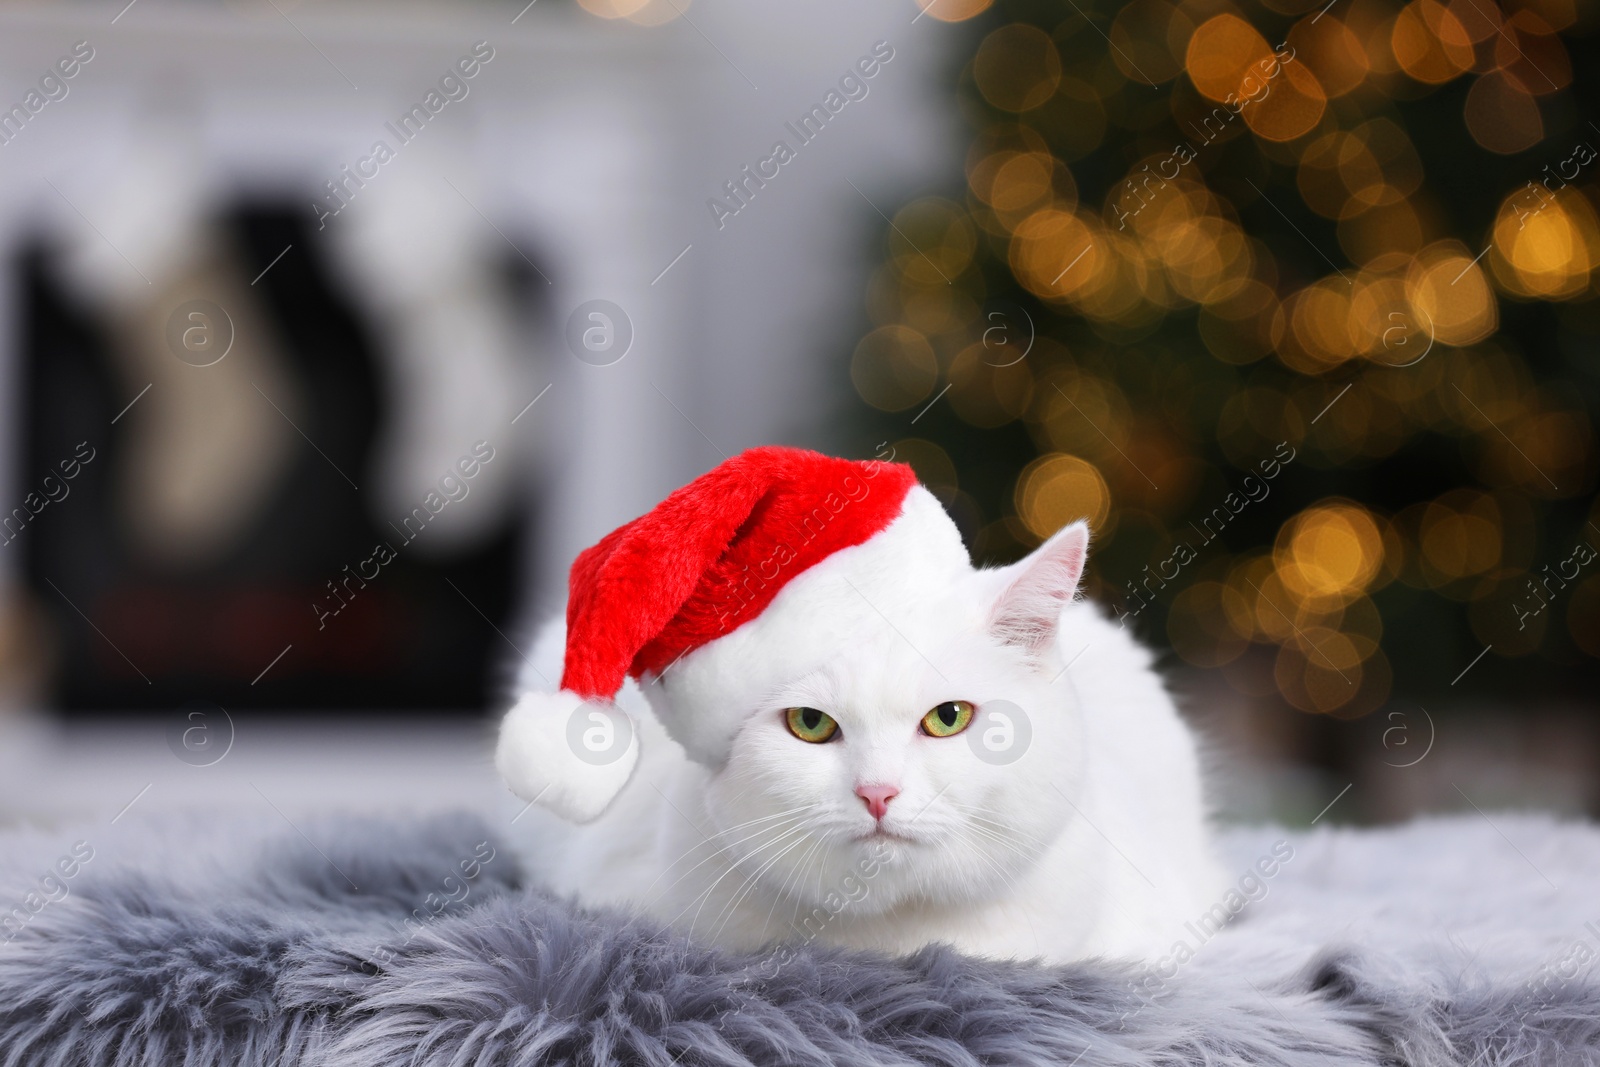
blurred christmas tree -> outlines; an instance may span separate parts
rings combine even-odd
[[[853,352],[850,375],[878,433],[948,502],[983,561],[1008,562],[1072,519],[1088,517],[1096,537],[1087,592],[1189,664],[1220,669],[1239,690],[1341,718],[1365,715],[1398,695],[1429,701],[1488,647],[1465,686],[1485,695],[1589,696],[1600,668],[1600,521],[1596,505],[1597,311],[1599,116],[1586,66],[1596,11],[1573,0],[1253,2],[1140,0],[1124,5],[1024,0],[922,0],[930,18],[972,22],[974,48],[961,73],[961,94],[973,131],[962,189],[913,201],[896,212],[867,301],[873,326]]]

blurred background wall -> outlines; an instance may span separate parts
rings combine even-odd
[[[789,4],[675,0],[412,3],[126,0],[12,4],[0,17],[0,544],[0,813],[56,812],[69,803],[181,803],[258,793],[309,806],[339,800],[495,795],[482,740],[537,620],[558,609],[571,556],[728,454],[768,441],[909,461],[952,511],[980,562],[1006,563],[1079,516],[1096,530],[1087,593],[1149,641],[1215,750],[1218,806],[1232,817],[1392,819],[1422,811],[1527,804],[1592,815],[1599,806],[1600,515],[1594,511],[1598,218],[1593,5],[1577,0],[1141,0],[1125,5],[972,0]],[[206,722],[228,763],[173,740]]]

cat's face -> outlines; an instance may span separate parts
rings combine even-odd
[[[802,904],[820,903],[830,891],[855,898],[850,905],[865,914],[886,910],[911,899],[947,906],[978,899],[992,886],[1021,874],[1056,835],[1076,786],[1081,748],[1074,743],[1078,723],[1068,685],[1051,683],[1023,653],[983,634],[982,621],[949,602],[932,604],[923,626],[899,625],[857,635],[835,661],[777,687],[739,733],[727,763],[711,779],[707,808],[747,874]],[[1011,763],[1004,748],[1006,741],[1027,746]]]
[[[772,937],[788,936],[793,919],[830,900],[847,899],[854,914],[869,915],[904,906],[957,906],[977,899],[1027,870],[1068,819],[1084,763],[1075,698],[1054,640],[1055,624],[1081,573],[1086,532],[1062,533],[1023,563],[1001,571],[975,571],[956,540],[960,563],[947,547],[933,559],[863,554],[771,606],[737,652],[749,669],[715,687],[705,677],[686,677],[675,691],[670,672],[664,686],[679,715],[686,700],[742,700],[748,712],[725,758],[711,768],[706,804],[720,846],[737,861],[735,875],[784,900],[773,916]]]

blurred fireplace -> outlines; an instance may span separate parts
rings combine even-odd
[[[344,474],[366,472],[384,411],[378,343],[307,237],[304,214],[287,205],[256,205],[233,212],[219,228],[241,263],[263,263],[287,245],[295,248],[250,290],[260,305],[249,315],[275,334],[302,403],[296,429],[284,421],[289,457],[241,508],[248,516],[202,553],[149,552],[129,526],[134,437],[170,429],[150,424],[149,396],[134,397],[113,365],[116,336],[102,315],[62,288],[45,249],[35,247],[22,256],[26,433],[24,470],[34,472],[4,533],[6,550],[20,554],[28,586],[54,623],[59,665],[54,702],[66,709],[155,708],[201,698],[232,706],[374,709],[486,706],[494,664],[513,654],[495,628],[506,628],[522,575],[522,514],[515,510],[473,546],[439,559],[408,551],[418,520],[400,530],[378,526]],[[374,563],[376,545],[388,545],[388,562]]]

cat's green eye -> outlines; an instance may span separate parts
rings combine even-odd
[[[834,719],[818,709],[807,707],[792,707],[785,710],[785,722],[790,732],[798,739],[811,743],[823,743],[832,739],[838,731],[838,725]]]
[[[949,701],[940,704],[925,715],[921,722],[922,730],[932,737],[941,738],[953,736],[966,730],[973,720],[975,712],[974,706],[968,701]]]

